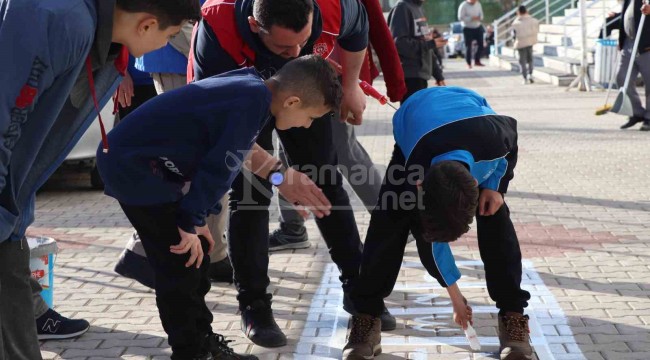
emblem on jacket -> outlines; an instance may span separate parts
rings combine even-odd
[[[328,52],[328,45],[325,43],[315,43],[313,49],[313,53],[320,56],[326,56]]]

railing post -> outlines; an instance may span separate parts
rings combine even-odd
[[[495,55],[500,55],[500,53],[499,48],[500,50],[499,43],[499,34],[498,27],[499,23],[496,19],[493,23],[495,51]]]
[[[545,12],[546,24],[550,24],[550,15],[549,0],[545,0]]]

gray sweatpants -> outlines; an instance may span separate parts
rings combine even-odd
[[[335,150],[336,148],[339,165],[339,170],[348,181],[355,192],[370,213],[376,204],[381,186],[382,179],[382,175],[372,161],[369,155],[356,138],[354,126],[332,119],[332,134]],[[304,226],[304,220],[281,195],[279,203],[281,217],[280,222],[293,228]],[[279,147],[282,161],[287,165],[283,149]]]
[[[34,306],[32,301],[32,288],[30,284],[31,275],[29,267],[30,252],[27,242],[24,238],[21,242],[11,242],[5,241],[0,244],[0,360],[35,360],[42,359],[37,338],[34,314]]]
[[[621,88],[624,84],[628,66],[632,58],[634,59],[630,83],[627,89],[627,94],[630,99],[633,109],[634,116],[640,117],[650,121],[650,51],[644,53],[637,56],[632,56],[633,40],[627,40],[621,52],[620,61],[617,76],[617,83]],[[635,85],[639,72],[645,82],[645,95],[646,99],[645,108],[643,106]]]
[[[518,50],[519,59],[519,63],[521,68],[521,72],[524,78],[528,78],[528,75],[532,75],[533,69],[533,46],[528,46],[530,47],[525,47]]]

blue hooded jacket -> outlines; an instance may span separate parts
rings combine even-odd
[[[36,191],[58,167],[97,115],[89,95],[89,86],[84,67],[86,59],[90,56],[100,108],[107,103],[118,84],[118,73],[110,57],[116,57],[119,47],[111,46],[114,0],[0,0],[0,47],[3,53],[0,57],[0,242],[21,240],[34,217],[34,203]]]
[[[482,96],[469,89],[449,86],[428,88],[415,93],[403,104],[393,117],[394,138],[406,161],[404,165],[409,172],[425,169],[438,162],[448,160],[458,161],[467,165],[472,175],[479,182],[479,187],[506,193],[517,159],[517,138],[516,121],[510,117],[497,115]],[[444,287],[454,284],[460,277],[460,273],[456,265],[448,243],[432,243],[433,263],[423,264],[428,271]]]

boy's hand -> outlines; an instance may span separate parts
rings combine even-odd
[[[286,200],[291,203],[301,216],[307,218],[309,214],[308,210],[312,212],[317,218],[321,218],[330,214],[331,204],[320,188],[305,174],[289,167],[285,173],[285,180],[278,188],[279,192],[283,195]]]
[[[472,312],[472,308],[467,304],[467,300],[463,297],[460,301],[452,301],[454,311],[453,315],[453,319],[455,323],[459,325],[463,330],[466,330],[468,323],[473,325]]]
[[[642,14],[647,16],[650,15],[650,5],[648,5],[647,3],[643,5],[642,6],[641,10]]]
[[[481,189],[480,193],[478,207],[479,205],[479,215],[484,216],[490,216],[495,214],[500,208],[504,203],[503,195],[496,191],[488,189]]]
[[[188,261],[184,266],[189,267],[194,264],[197,269],[201,266],[204,256],[204,254],[199,235],[204,236],[208,242],[210,251],[212,250],[215,244],[207,226],[196,227],[197,234],[188,233],[178,227],[178,229],[181,239],[179,244],[170,246],[170,252],[179,255],[184,254],[190,251],[190,257]]]
[[[125,108],[131,106],[131,101],[134,94],[134,86],[133,81],[131,77],[127,71],[124,77],[117,90],[114,96],[114,101],[117,100],[122,108]]]

